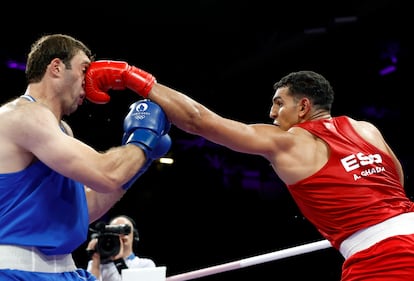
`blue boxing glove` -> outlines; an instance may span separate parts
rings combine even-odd
[[[146,162],[144,164],[136,174],[133,178],[130,179],[127,183],[123,185],[123,189],[127,190],[127,189],[131,187],[134,182],[149,168],[153,161],[154,160],[159,158],[165,155],[169,150],[171,146],[171,139],[169,135],[165,134],[166,135],[162,135],[159,139],[158,142],[151,152],[151,154],[146,158]]]
[[[123,186],[124,189],[128,189],[149,167],[153,161],[165,155],[169,150],[171,146],[171,139],[168,134],[171,124],[161,107],[157,104],[147,99],[136,102],[130,106],[130,110],[124,121],[124,133],[122,141],[122,145],[129,144],[133,144],[139,146],[144,152],[146,157],[146,161],[136,175]]]

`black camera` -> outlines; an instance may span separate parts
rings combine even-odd
[[[92,232],[91,239],[97,238],[97,242],[95,250],[100,256],[101,260],[101,264],[110,261],[110,258],[118,254],[120,250],[120,235],[127,235],[131,233],[131,226],[127,224],[114,225],[110,225],[103,223],[97,223],[94,229],[91,229]]]

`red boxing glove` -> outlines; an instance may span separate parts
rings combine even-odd
[[[110,61],[102,60],[100,61],[91,62],[87,70],[85,77],[85,84],[86,98],[93,103],[102,104],[109,102],[110,97],[106,92],[111,89],[116,90],[123,90],[127,88],[137,93],[146,99],[149,92],[156,81],[153,75],[133,66],[128,65],[128,63],[120,61]]]

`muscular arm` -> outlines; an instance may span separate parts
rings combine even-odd
[[[8,150],[0,149],[0,159],[13,159],[5,166],[0,166],[0,172],[11,172],[23,169],[36,157],[53,169],[62,174],[84,184],[94,190],[100,192],[110,192],[119,191],[124,183],[134,175],[145,161],[144,153],[136,145],[129,145],[113,148],[105,152],[100,152],[74,138],[63,133],[55,117],[48,109],[37,103],[29,103],[17,107],[7,112],[2,112],[1,124],[2,142],[7,146]]]
[[[85,77],[85,86],[86,98],[95,103],[106,103],[111,99],[107,92],[109,89],[118,90],[129,88],[143,97],[148,98],[161,106],[168,117],[169,121],[182,130],[192,134],[199,135],[213,142],[242,153],[261,155],[268,159],[272,158],[282,147],[286,147],[285,141],[292,143],[292,137],[290,133],[283,131],[278,127],[268,124],[258,124],[252,125],[246,124],[220,116],[186,95],[164,85],[157,83],[153,75],[141,69],[122,61],[101,60],[93,62],[89,65]]]
[[[157,103],[163,108],[171,122],[179,128],[191,134],[199,135],[213,142],[227,147],[233,150],[244,153],[260,155],[268,158],[279,150],[283,144],[283,141],[288,134],[277,127],[269,124],[247,124],[226,118],[220,116],[189,97],[175,90],[158,83],[155,83],[149,94],[149,98]]]

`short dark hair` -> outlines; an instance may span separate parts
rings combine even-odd
[[[83,51],[90,60],[94,61],[94,55],[92,55],[91,51],[85,44],[71,36],[63,34],[51,34],[42,36],[32,44],[30,51],[27,57],[26,69],[25,71],[27,83],[39,82],[45,74],[47,67],[53,59],[57,58],[61,59],[67,68],[71,69],[70,61],[79,51]]]
[[[311,100],[314,105],[322,109],[331,110],[332,104],[334,100],[334,91],[331,85],[327,79],[320,74],[313,71],[308,71],[304,70],[290,73],[282,78],[274,84],[273,88],[275,91],[279,88],[284,87],[288,87],[290,94],[295,98],[307,97]]]

